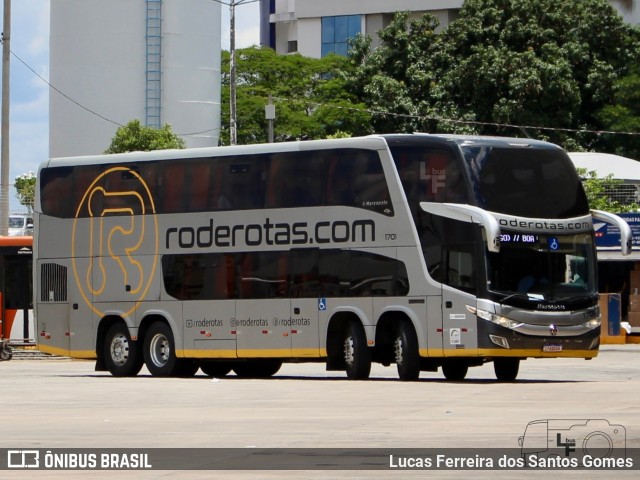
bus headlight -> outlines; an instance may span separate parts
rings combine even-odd
[[[597,317],[586,322],[582,324],[585,328],[592,329],[598,328],[601,324],[601,318],[602,317],[598,316]]]
[[[502,327],[511,329],[520,326],[522,323],[508,318],[503,316],[497,315],[487,311],[482,310],[472,306],[467,305],[466,307],[468,311],[478,316],[478,317],[491,322]]]

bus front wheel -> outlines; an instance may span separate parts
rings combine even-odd
[[[494,361],[494,370],[497,380],[503,382],[512,382],[516,380],[519,371],[519,367],[520,359],[514,358],[496,358]]]
[[[144,361],[150,373],[155,376],[169,376],[173,375],[176,368],[177,360],[175,350],[175,345],[173,335],[169,326],[163,322],[156,322],[151,325],[146,333],[144,341]]]
[[[366,335],[361,325],[357,322],[351,321],[345,331],[343,342],[343,352],[347,377],[353,380],[365,380],[369,378],[371,366],[371,352],[367,344]]]
[[[108,329],[104,340],[103,349],[103,357],[104,363],[107,369],[113,376],[120,377],[136,376],[142,368],[143,362],[142,355],[136,342],[132,342],[127,326],[122,323],[115,323]]]

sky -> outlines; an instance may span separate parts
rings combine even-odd
[[[48,111],[49,87],[46,82],[39,78],[33,71],[48,81],[49,77],[49,9],[51,0],[11,0],[11,29],[10,48],[13,53],[10,59],[10,130],[9,134],[10,184],[19,175],[30,171],[37,172],[39,164],[48,158]],[[236,48],[242,48],[259,44],[259,2],[236,6]],[[222,5],[222,49],[229,49],[229,8]],[[10,213],[25,210],[17,201],[13,187],[10,193]],[[4,0],[0,0],[0,12],[4,18],[3,6]]]

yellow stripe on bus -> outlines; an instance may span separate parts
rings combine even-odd
[[[84,359],[93,359],[97,358],[95,351],[87,350],[71,350],[47,345],[39,344],[38,348],[41,352],[59,356],[67,356],[75,358]]]
[[[557,352],[544,352],[538,349],[511,349],[507,350],[503,349],[455,349],[445,350],[434,348],[429,349],[420,349],[420,356],[434,358],[459,357],[516,357],[553,358],[557,357],[576,358],[593,358],[597,356],[598,350],[569,350]]]
[[[284,358],[291,357],[300,358],[304,357],[309,358],[321,358],[327,356],[326,349],[310,348],[299,348],[295,349],[243,349],[238,351],[231,349],[227,350],[197,349],[188,349],[176,350],[176,356],[182,358],[263,358],[267,357],[280,358]]]

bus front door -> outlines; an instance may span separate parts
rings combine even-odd
[[[476,287],[477,281],[476,274],[477,270],[475,248],[473,244],[463,242],[449,245],[444,251],[443,263],[445,267],[442,288],[442,312],[443,352],[445,357],[466,357],[477,354],[477,322],[475,314],[470,311],[468,307],[476,308]]]
[[[442,306],[442,331],[443,353],[445,357],[464,357],[477,354],[477,323],[475,315],[467,309],[467,305],[475,307],[476,301],[475,296],[459,290],[443,285]]]

